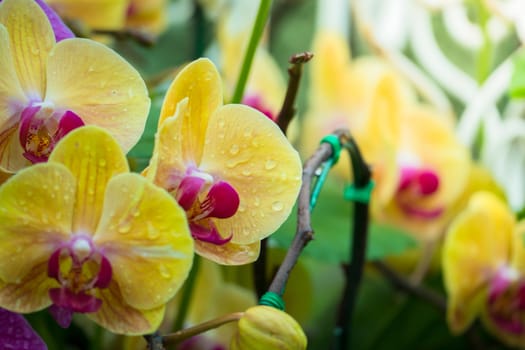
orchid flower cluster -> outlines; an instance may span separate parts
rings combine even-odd
[[[218,71],[209,59],[200,59],[188,64],[174,79],[165,96],[150,164],[142,175],[131,172],[125,155],[138,141],[144,129],[150,106],[147,88],[139,73],[116,52],[93,40],[75,37],[52,8],[65,18],[81,14],[92,17],[86,9],[71,2],[5,0],[0,3],[0,169],[8,178],[0,187],[0,241],[2,245],[0,261],[0,348],[34,349],[43,347],[36,336],[27,331],[25,321],[18,315],[47,309],[61,327],[69,327],[75,314],[84,314],[100,326],[116,334],[139,335],[156,331],[164,317],[166,306],[186,281],[196,253],[219,264],[232,265],[247,264],[257,259],[261,240],[275,231],[291,212],[300,186],[301,163],[298,154],[274,122],[257,110],[243,105],[223,105],[222,84]],[[127,4],[129,18],[142,4]],[[102,17],[99,23],[121,23]]]

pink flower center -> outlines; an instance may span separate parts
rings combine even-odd
[[[488,301],[488,315],[494,324],[504,331],[514,334],[523,334],[525,331],[525,279],[508,272],[508,269],[502,269],[499,273],[495,275],[491,282]]]
[[[243,97],[242,103],[255,109],[256,109],[261,112],[273,121],[276,121],[277,117],[265,103],[260,95],[254,94],[248,94]]]
[[[427,168],[402,167],[397,192],[396,199],[403,212],[409,216],[422,219],[433,219],[441,215],[443,211],[442,207],[432,208],[428,208],[428,206],[424,206],[424,201],[437,192],[439,188],[440,182],[439,178],[436,172]]]
[[[112,270],[109,260],[95,248],[89,236],[80,235],[74,236],[71,241],[55,250],[48,261],[48,276],[58,281],[61,287],[49,289],[49,295],[54,305],[51,311],[61,326],[67,327],[71,321],[72,313],[77,312],[84,313],[95,312],[101,307],[102,301],[93,295],[93,290],[107,288],[111,282]]]
[[[21,114],[21,118],[19,130],[19,141],[25,152],[23,153],[24,157],[33,163],[45,162],[54,148],[57,142],[69,132],[74,129],[84,125],[82,119],[72,111],[66,111],[63,115],[56,117],[53,112],[50,116],[48,111],[44,110],[39,106],[31,106],[24,109]]]
[[[188,175],[184,176],[176,188],[172,192],[180,205],[186,210],[187,216],[190,223],[190,229],[194,238],[199,240],[218,245],[225,244],[231,240],[232,234],[223,239],[212,219],[224,219],[233,216],[237,211],[240,200],[237,192],[228,182],[220,180],[208,180],[209,175],[200,173],[197,171],[189,171]]]

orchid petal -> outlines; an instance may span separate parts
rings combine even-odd
[[[7,181],[0,189],[0,279],[6,282],[17,283],[32,270],[34,266],[47,260],[59,243],[70,234],[73,214],[73,208],[75,188],[75,180],[67,169],[59,164],[39,164],[21,171]]]
[[[43,10],[32,0],[4,0],[0,5],[0,23],[6,27],[9,35],[11,51],[16,71],[21,85],[27,96],[31,98],[41,98],[45,95],[46,79],[45,73],[46,62],[48,54],[55,43],[54,35],[50,23]],[[8,54],[8,52],[1,51],[3,55]]]
[[[406,125],[410,127],[410,132],[403,133],[403,143],[407,149],[415,149],[422,164],[426,167],[437,170],[439,180],[439,186],[438,190],[432,197],[435,206],[443,206],[447,203],[453,202],[461,193],[464,189],[469,178],[470,156],[468,150],[462,145],[456,137],[454,131],[453,126],[446,118],[429,108],[419,107],[410,109],[404,115]]]
[[[188,99],[184,98],[178,105],[174,116],[167,118],[159,127],[156,136],[153,154],[146,172],[146,177],[168,190],[172,190],[171,186],[178,186],[178,183],[173,183],[173,176],[177,176],[181,178],[185,175],[186,169],[185,158],[191,158],[191,155],[185,155],[181,138],[183,134],[183,126],[182,117],[186,112],[188,104]]]
[[[18,130],[18,123],[13,123],[0,132],[0,170],[7,172],[14,172],[31,164],[30,161],[23,156],[25,149],[20,145]]]
[[[201,159],[205,136],[208,125],[208,121],[211,115],[218,107],[222,105],[222,87],[220,77],[218,71],[210,60],[205,58],[201,58],[191,63],[182,70],[173,81],[166,94],[161,111],[159,122],[160,126],[166,118],[173,116],[176,110],[178,103],[187,97],[188,101],[187,107],[180,116],[182,125],[181,126],[185,136],[183,142],[183,150],[186,155],[191,155],[191,160],[189,157],[185,159],[187,161],[192,160],[197,163]]]
[[[141,334],[152,333],[157,330],[164,316],[165,306],[164,304],[152,309],[144,310],[137,309],[127,304],[122,297],[122,292],[117,283],[113,282],[109,287],[98,291],[96,297],[103,301],[99,310],[95,313],[88,313],[86,316],[111,332],[118,334],[137,335]],[[133,287],[136,289],[140,284]]]
[[[105,0],[45,0],[49,5],[55,9],[62,18],[79,20],[94,29],[113,30],[117,30],[123,28],[125,23],[126,7],[129,1],[123,0],[113,0],[109,1]]]
[[[225,244],[219,245],[198,240],[195,240],[195,251],[200,255],[210,260],[222,265],[243,265],[253,262],[258,259],[260,248],[260,240],[250,244],[240,244],[232,243],[231,241]]]
[[[137,174],[120,174],[110,180],[106,193],[102,217],[94,237],[94,241],[111,263],[113,270],[113,277],[120,287],[125,302],[133,307],[141,309],[149,309],[158,307],[172,298],[187,277],[193,261],[193,240],[189,232],[185,212],[168,193]],[[136,287],[150,285],[150,288]]]
[[[97,125],[109,131],[117,140],[125,152],[135,145],[143,132],[150,105],[150,101],[145,84],[137,71],[121,57],[113,51],[102,44],[89,40],[75,38],[59,42],[50,53],[47,70],[48,75],[46,99],[63,109],[72,111],[80,117],[86,125]]]
[[[106,130],[93,126],[87,126],[73,130],[59,142],[49,158],[49,162],[64,164],[71,172],[77,180],[77,189],[74,207],[73,232],[90,234],[94,233],[102,213],[102,206],[107,184],[110,178],[120,173],[126,172],[130,169],[120,147]]]
[[[346,96],[351,95],[345,85],[347,73],[349,65],[351,61],[349,48],[345,40],[344,36],[333,32],[328,32],[324,31],[317,34],[314,44],[314,51],[317,57],[311,62],[312,80],[314,89],[311,90],[310,98],[313,104],[321,108],[328,106],[336,106],[346,100]]]
[[[64,23],[57,13],[52,10],[43,0],[35,0],[42,9],[46,15],[49,20],[53,30],[55,37],[56,42],[66,39],[76,37],[73,33]]]
[[[485,294],[492,273],[502,266],[510,262],[511,246],[513,242],[514,219],[510,211],[499,198],[487,192],[478,192],[472,197],[466,210],[457,217],[451,225],[445,240],[443,251],[443,265],[446,285],[449,297],[448,318],[451,329],[455,332],[460,332],[466,328],[480,311],[480,296]]]
[[[52,304],[48,294],[48,289],[58,287],[58,282],[52,279],[47,276],[47,262],[43,261],[32,268],[21,280],[16,283],[4,283],[0,281],[0,298],[2,307],[18,313],[28,313],[41,310]]]
[[[32,329],[29,323],[25,320],[23,316],[4,309],[0,309],[0,341],[3,349],[35,350],[47,350],[47,346],[37,333]]]
[[[15,68],[11,51],[9,39],[9,35],[6,28],[0,23],[0,107],[0,135],[11,123],[9,121],[21,106],[25,105],[27,101],[19,81]]]
[[[224,238],[230,231],[233,235],[231,242],[239,244],[250,244],[273,233],[289,215],[296,200],[301,182],[301,162],[299,156],[277,126],[260,112],[243,105],[228,105],[218,109],[210,119],[200,170],[212,174],[231,185],[239,195],[240,203],[237,212],[232,217],[214,221]]]

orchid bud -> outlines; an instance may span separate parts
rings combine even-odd
[[[288,314],[275,308],[267,306],[259,305],[248,309],[241,318],[238,323],[238,330],[232,338],[230,346],[230,350],[270,350],[274,349],[285,350],[297,350],[306,349],[307,339],[300,325]]]

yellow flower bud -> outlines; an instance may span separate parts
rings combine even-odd
[[[261,305],[249,308],[238,322],[238,330],[232,338],[230,346],[230,350],[270,350],[274,349],[283,350],[297,350],[306,349],[307,341],[306,337],[300,325],[291,316],[284,312],[272,307]]]

